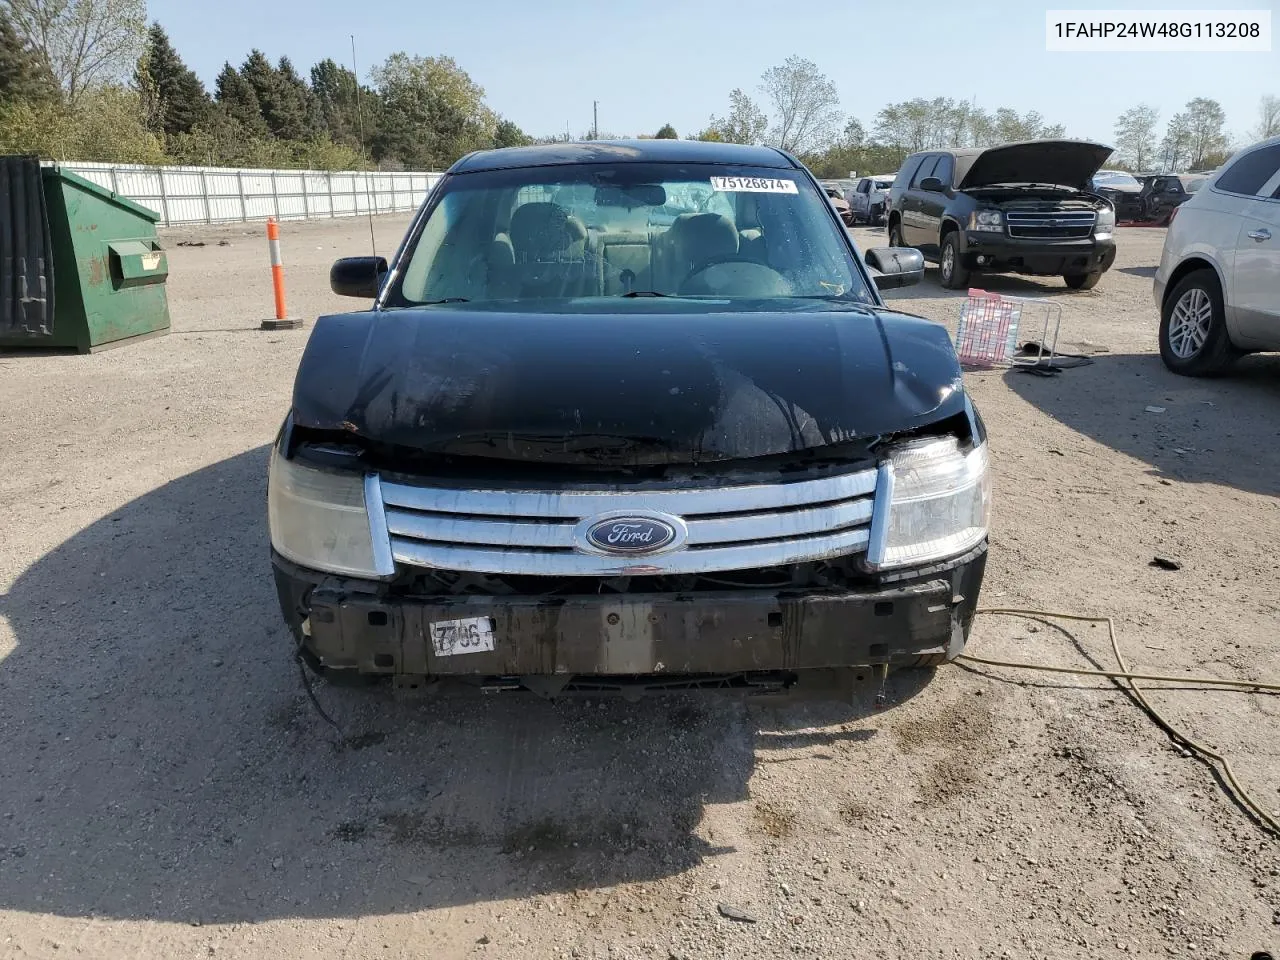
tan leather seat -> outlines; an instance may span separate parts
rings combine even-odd
[[[724,258],[737,256],[739,249],[739,236],[733,222],[721,214],[709,213],[681,214],[674,220],[663,239],[661,264],[662,292],[676,293],[685,278],[701,267]]]

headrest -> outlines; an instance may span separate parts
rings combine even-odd
[[[561,206],[550,202],[531,202],[518,207],[512,215],[509,235],[516,252],[531,255],[555,254],[568,250],[574,243],[584,240],[587,235],[585,225]]]
[[[739,247],[738,233],[732,222],[725,216],[713,213],[698,213],[679,215],[670,227],[671,237],[677,245],[678,256],[694,260],[703,261],[737,254]]]

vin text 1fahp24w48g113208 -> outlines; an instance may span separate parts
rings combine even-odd
[[[938,664],[961,653],[984,571],[990,496],[986,438],[944,327],[886,309],[876,289],[919,281],[924,266],[918,251],[883,248],[860,256],[817,182],[789,155],[767,148],[657,140],[553,145],[476,153],[456,163],[428,198],[391,263],[368,257],[338,261],[330,277],[336,292],[376,299],[371,311],[320,318],[299,365],[292,405],[270,457],[269,508],[274,567],[281,607],[306,662],[335,680],[393,677],[404,685],[452,676],[492,689],[648,691],[699,688],[784,689],[807,671]]]

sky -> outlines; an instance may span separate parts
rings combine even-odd
[[[1049,123],[1064,123],[1069,136],[1110,141],[1116,115],[1141,101],[1160,108],[1162,123],[1194,96],[1216,98],[1226,110],[1229,132],[1240,142],[1255,123],[1260,95],[1280,93],[1280,37],[1270,53],[1046,53],[1045,9],[1068,9],[1272,9],[1274,31],[1280,34],[1279,0],[1160,0],[1059,0],[1047,4],[1018,0],[922,0],[805,6],[773,0],[632,0],[472,0],[460,3],[384,0],[361,4],[343,0],[148,0],[149,15],[164,26],[182,57],[210,87],[224,60],[239,65],[254,46],[274,61],[285,54],[304,75],[312,63],[327,57],[351,65],[351,34],[355,35],[361,77],[392,52],[451,56],[485,89],[488,105],[534,136],[591,130],[593,101],[598,101],[600,131],[619,134],[652,133],[668,122],[684,137],[705,127],[711,115],[727,113],[729,91],[738,86],[759,101],[760,73],[794,54],[811,59],[835,83],[845,112],[873,130],[875,113],[886,103],[920,96],[974,99],[981,107],[1039,111]]]

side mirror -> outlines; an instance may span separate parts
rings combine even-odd
[[[924,259],[921,251],[908,247],[881,247],[867,250],[864,255],[864,261],[873,272],[873,279],[880,290],[904,287],[920,283],[924,275]]]
[[[940,193],[944,192],[944,186],[941,180],[937,177],[929,176],[921,180],[919,184],[919,188],[926,192]]]
[[[373,299],[377,297],[382,280],[388,270],[386,258],[371,256],[341,258],[332,265],[330,273],[330,285],[333,292],[339,295],[367,299]]]

